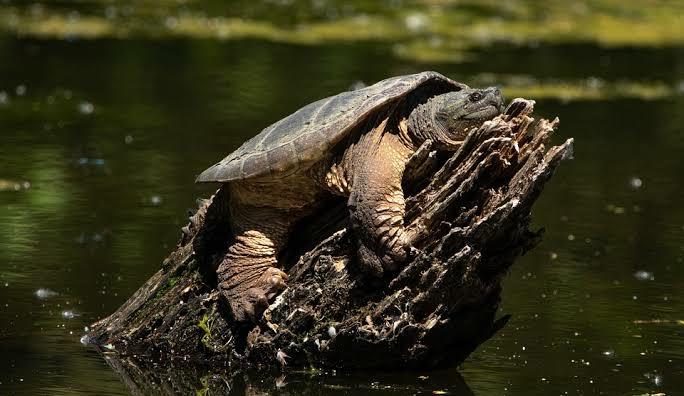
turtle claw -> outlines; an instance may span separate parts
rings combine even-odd
[[[270,300],[287,287],[286,281],[288,280],[288,275],[281,270],[275,267],[270,267],[272,268],[267,269],[262,277],[265,280],[261,282],[264,286],[265,292],[266,297]]]
[[[250,288],[239,296],[227,295],[224,292],[224,297],[228,301],[233,319],[237,322],[256,322],[258,319],[268,306],[268,300],[262,290],[258,288]]]
[[[275,267],[271,267],[266,270],[250,288],[239,294],[229,294],[224,291],[223,295],[229,303],[230,309],[233,317],[236,322],[250,322],[254,323],[258,321],[268,306],[270,300],[287,287],[286,282],[288,278],[287,274],[281,270]]]
[[[387,272],[394,272],[399,268],[400,264],[406,261],[408,257],[408,249],[403,246],[396,246],[391,250],[387,251],[384,255],[380,256],[374,251],[363,244],[360,244],[358,251],[358,257],[364,271],[375,277],[382,277]]]

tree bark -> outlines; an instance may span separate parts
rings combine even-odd
[[[406,223],[413,236],[414,253],[401,271],[373,280],[360,272],[346,222],[344,203],[332,199],[326,212],[306,221],[294,234],[280,260],[289,275],[288,288],[270,305],[259,324],[238,326],[230,318],[216,288],[215,265],[225,252],[231,237],[224,189],[202,203],[184,231],[180,242],[157,273],[112,315],[94,324],[84,340],[120,357],[146,361],[177,360],[215,367],[268,367],[423,368],[458,364],[506,323],[508,317],[497,318],[502,278],[515,259],[538,243],[541,233],[528,230],[532,206],[560,162],[572,155],[572,140],[547,149],[552,132],[559,122],[531,118],[534,102],[516,98],[504,114],[472,131],[455,154],[436,153],[428,141],[411,158],[404,179],[407,202]]]

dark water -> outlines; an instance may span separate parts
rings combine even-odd
[[[177,240],[188,209],[212,190],[193,185],[194,176],[265,126],[314,99],[345,90],[358,81],[372,82],[390,76],[432,68],[466,83],[482,73],[523,73],[545,78],[568,79],[597,77],[610,81],[653,78],[683,90],[684,54],[681,48],[607,50],[588,45],[549,46],[533,49],[493,48],[466,64],[416,64],[396,59],[384,44],[340,44],[301,46],[254,41],[140,40],[53,41],[0,37],[0,351],[0,394],[128,394],[127,388],[99,355],[78,343],[86,325],[114,311],[158,266]],[[437,391],[482,395],[594,395],[679,394],[684,386],[684,189],[684,95],[676,93],[652,101],[635,98],[565,101],[554,99],[538,100],[538,114],[562,118],[557,142],[576,137],[576,160],[564,164],[535,207],[534,222],[547,230],[541,246],[517,262],[505,283],[502,312],[514,315],[506,328],[482,347],[461,367],[435,373],[328,375],[296,381],[298,388],[341,394],[406,394]]]

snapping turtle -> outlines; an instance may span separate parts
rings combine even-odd
[[[390,78],[368,87],[343,93],[314,102],[266,128],[231,154],[199,175],[196,181],[227,183],[232,230],[235,237],[218,268],[219,289],[229,304],[234,319],[238,321],[256,321],[272,298],[286,286],[287,275],[277,267],[276,258],[295,222],[314,211],[327,193],[348,197],[348,206],[354,237],[358,244],[359,262],[370,272],[380,276],[385,270],[393,270],[406,258],[409,238],[404,226],[404,196],[401,185],[404,168],[409,158],[425,140],[430,139],[441,149],[452,150],[457,148],[469,129],[501,113],[504,100],[498,88],[472,89],[435,72],[422,73]]]

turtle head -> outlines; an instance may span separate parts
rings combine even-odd
[[[450,92],[434,97],[425,104],[427,108],[421,114],[422,133],[424,139],[431,139],[444,149],[451,150],[458,148],[471,129],[479,127],[483,122],[491,119],[502,113],[504,106],[504,99],[499,89],[495,87],[491,87],[483,89],[476,89],[468,88],[458,91]]]

